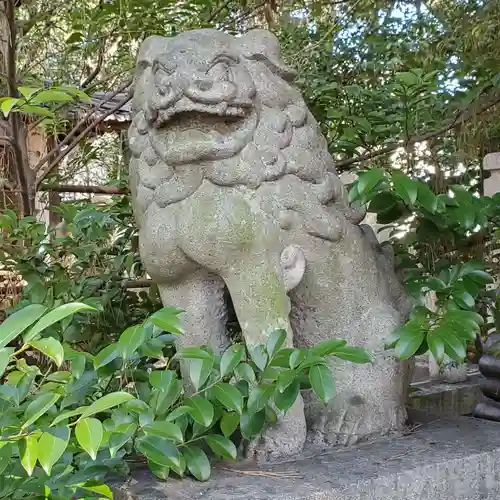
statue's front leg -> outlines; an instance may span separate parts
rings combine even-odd
[[[237,192],[207,184],[188,200],[177,212],[178,227],[182,236],[181,247],[188,257],[223,278],[229,290],[247,347],[250,351],[254,346],[267,343],[270,333],[278,328],[287,331],[286,345],[292,346],[292,331],[289,320],[290,302],[286,292],[296,281],[291,272],[291,279],[286,280],[281,261],[282,245],[278,238],[279,231],[259,210],[252,206]],[[263,436],[251,444],[248,454],[254,458],[263,459],[294,455],[302,450],[306,435],[306,427],[301,396],[278,424],[266,430]],[[285,255],[284,262],[290,261],[290,255]],[[298,262],[300,268],[300,258],[292,260]]]

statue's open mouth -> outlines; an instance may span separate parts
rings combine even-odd
[[[257,125],[257,113],[254,106],[222,103],[215,105],[181,101],[170,108],[160,110],[153,130],[149,132],[152,145],[163,161],[170,165],[181,164],[196,161],[210,161],[229,158],[237,154],[251,141]]]

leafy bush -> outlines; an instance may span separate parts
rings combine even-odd
[[[377,222],[393,229],[391,242],[396,250],[397,263],[410,294],[416,301],[410,320],[395,331],[387,346],[395,347],[397,355],[403,360],[430,350],[438,363],[442,362],[445,354],[455,361],[462,362],[467,354],[467,343],[475,341],[485,321],[479,312],[484,313],[484,302],[489,295],[488,286],[494,280],[486,270],[488,266],[484,260],[476,260],[470,249],[477,237],[490,238],[498,227],[499,197],[481,197],[460,185],[451,185],[448,193],[435,195],[423,180],[411,178],[398,171],[389,173],[381,169],[371,169],[360,174],[350,191],[350,200],[367,206],[369,211],[377,214]],[[426,306],[426,298],[432,293],[435,299],[435,311]]]
[[[9,316],[0,326],[0,370],[3,382],[0,388],[1,417],[0,422],[0,498],[39,498],[57,500],[88,497],[95,492],[101,498],[112,498],[112,491],[102,482],[109,471],[128,473],[127,456],[138,454],[145,457],[153,474],[164,480],[172,473],[181,477],[188,473],[202,481],[210,476],[210,457],[235,460],[237,456],[237,445],[258,435],[291,407],[302,389],[310,387],[325,404],[335,395],[335,385],[325,357],[333,356],[353,362],[365,363],[371,360],[363,349],[347,346],[344,340],[331,340],[309,349],[282,348],[286,333],[282,330],[273,331],[266,346],[256,346],[248,352],[242,344],[234,344],[219,357],[206,347],[188,348],[174,354],[171,345],[176,336],[182,334],[178,309],[163,308],[141,323],[126,329],[115,343],[110,344],[95,355],[75,350],[68,344],[46,335],[52,325],[75,314],[93,310],[91,306],[80,303],[68,303],[49,310],[42,304],[31,304]],[[44,360],[29,365],[23,355],[36,350]],[[184,364],[192,391],[186,391],[178,370]]]
[[[78,315],[68,319],[62,326],[61,334],[64,340],[71,343],[83,343],[85,349],[93,352],[118,336],[127,326],[143,320],[161,305],[155,287],[151,287],[150,292],[143,291],[138,293],[125,287],[125,281],[144,276],[137,249],[137,231],[133,222],[129,200],[122,197],[103,207],[79,202],[61,204],[53,210],[62,220],[57,227],[48,227],[34,217],[17,218],[14,212],[7,210],[0,214],[0,229],[4,234],[4,238],[0,238],[0,260],[5,270],[21,276],[27,285],[22,288],[18,309],[35,302],[53,307],[75,301],[90,305],[100,312],[90,320],[87,315]]]

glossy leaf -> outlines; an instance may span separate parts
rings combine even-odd
[[[210,426],[214,418],[214,409],[212,404],[207,400],[199,396],[194,396],[185,401],[185,406],[189,408],[189,413],[196,422],[205,427]]]
[[[79,444],[90,456],[92,460],[96,460],[98,451],[103,438],[103,427],[100,421],[95,418],[84,418],[79,420],[75,428],[75,435]]]
[[[180,455],[178,449],[171,440],[156,436],[144,436],[137,440],[137,449],[149,460],[159,465],[166,467],[180,467]]]
[[[268,357],[265,346],[261,345],[256,345],[249,349],[250,354],[251,358],[257,367],[260,371],[264,371],[266,367],[269,360]]]
[[[204,437],[204,439],[216,456],[222,458],[236,460],[237,456],[237,451],[236,447],[233,442],[226,437],[218,435],[209,435]]]
[[[196,391],[197,391],[204,385],[211,373],[215,361],[213,357],[207,359],[201,359],[193,358],[187,360],[189,371],[189,377]]]
[[[27,407],[25,411],[24,416],[25,420],[22,426],[23,430],[28,427],[35,422],[51,408],[61,396],[60,394],[48,393],[44,393],[46,394],[41,394],[32,401],[30,403]]]
[[[240,427],[242,435],[245,439],[250,440],[261,433],[264,427],[266,419],[264,410],[256,413],[251,413],[245,412],[241,415],[240,420]]]
[[[233,434],[238,427],[240,422],[240,417],[237,413],[233,412],[225,412],[221,418],[220,423],[221,430],[225,437],[229,437]]]
[[[271,332],[267,344],[267,350],[269,357],[273,357],[282,346],[286,339],[287,334],[286,330],[282,329],[278,329]]]
[[[392,172],[392,180],[394,184],[394,188],[397,193],[401,197],[405,204],[410,206],[414,205],[417,199],[419,186],[418,182],[410,178],[405,175],[398,172]]]
[[[38,439],[36,435],[32,434],[18,441],[19,454],[22,466],[27,472],[28,476],[32,476],[35,468],[38,456]]]
[[[132,395],[127,393],[118,391],[118,392],[111,393],[104,396],[93,403],[84,411],[81,417],[83,419],[92,415],[108,410],[121,404],[127,401],[135,399]]]
[[[336,353],[339,348],[343,348],[347,342],[342,339],[330,339],[330,340],[323,342],[312,347],[309,351],[310,355],[313,355],[321,357],[328,356]]]
[[[180,335],[184,333],[181,324],[179,316],[183,311],[183,310],[178,309],[170,307],[165,307],[151,315],[148,321],[152,323],[156,326],[164,331],[175,334]]]
[[[197,480],[202,481],[206,481],[210,478],[211,470],[210,463],[204,451],[199,448],[191,446],[185,449],[183,453],[186,463],[187,467],[189,471]]]
[[[220,364],[220,373],[222,377],[224,377],[232,373],[236,367],[242,360],[244,356],[245,352],[244,346],[241,344],[234,344],[226,350],[222,356]]]
[[[0,348],[4,347],[35,322],[46,312],[47,308],[40,304],[30,304],[6,318],[0,325]]]
[[[402,329],[399,341],[396,343],[395,352],[396,357],[403,360],[408,359],[417,352],[425,338],[425,331],[420,323],[414,320],[412,320],[405,325]]]
[[[321,365],[312,366],[309,372],[309,377],[312,389],[321,401],[326,404],[333,398],[336,389],[334,380],[328,367]]]
[[[10,357],[14,351],[14,349],[12,348],[1,348],[0,351],[0,377],[3,375],[7,367],[10,360]]]
[[[102,349],[94,358],[93,365],[94,363],[94,369],[97,370],[102,367],[105,366],[115,360],[120,354],[119,348],[117,344],[112,344]]]
[[[147,332],[145,328],[141,325],[136,325],[126,329],[120,336],[118,343],[120,351],[120,356],[125,359],[129,359],[146,340],[147,336]]]
[[[143,427],[143,431],[148,435],[158,436],[169,439],[175,442],[182,443],[184,440],[182,431],[179,426],[174,423],[165,421],[156,421],[152,423]]]
[[[30,345],[44,354],[48,357],[52,359],[59,368],[64,360],[64,352],[63,347],[59,341],[54,338],[49,337],[38,340],[30,342]]]
[[[247,403],[247,411],[250,413],[256,413],[260,411],[265,408],[270,399],[273,395],[275,391],[275,385],[261,385],[251,388]]]
[[[108,444],[111,457],[114,458],[118,450],[122,447],[128,442],[132,439],[137,429],[137,425],[134,423],[124,423],[119,425],[114,429],[109,438]]]
[[[255,383],[256,379],[256,376],[254,371],[251,366],[247,363],[241,363],[236,367],[235,372],[236,377],[242,380],[244,380],[250,383]]]
[[[73,303],[64,304],[49,312],[39,319],[32,328],[28,331],[24,337],[24,342],[28,343],[40,334],[45,329],[62,320],[79,312],[86,311],[96,311],[96,309],[86,304],[75,302]]]
[[[52,428],[42,434],[39,440],[38,455],[38,461],[48,476],[50,476],[52,468],[65,452],[69,442],[70,436],[70,429],[66,426]]]
[[[219,383],[213,388],[213,392],[218,401],[228,409],[235,411],[240,414],[242,413],[243,409],[243,397],[239,390],[234,386],[230,384],[224,383]]]
[[[276,407],[284,413],[288,411],[298,398],[300,391],[300,381],[297,379],[289,385],[283,392],[275,391],[274,400]]]
[[[341,359],[354,363],[363,364],[371,362],[371,358],[369,353],[365,349],[357,347],[346,346],[342,347],[339,347],[331,354]]]
[[[430,332],[427,336],[427,342],[429,349],[437,363],[441,364],[443,360],[445,351],[445,345],[443,340],[440,336],[434,332]]]

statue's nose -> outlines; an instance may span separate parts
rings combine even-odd
[[[193,79],[190,85],[187,86],[184,91],[186,96],[194,101],[206,104],[216,104],[222,102],[229,102],[235,97],[237,90],[235,84],[228,80],[216,79],[208,75]]]

